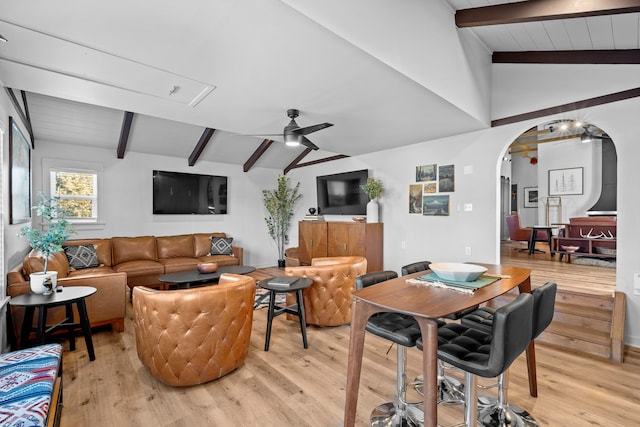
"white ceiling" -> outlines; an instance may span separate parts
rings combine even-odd
[[[454,10],[507,2],[503,1],[467,0],[409,0],[403,5],[386,0],[353,0],[348,8],[338,1],[315,3],[311,0],[196,0],[179,3],[165,0],[148,3],[119,0],[99,3],[68,0],[27,2],[0,0],[0,32],[9,42],[0,44],[0,81],[4,86],[26,91],[36,145],[50,141],[107,148],[115,154],[125,111],[136,112],[126,150],[188,158],[205,128],[218,129],[199,159],[243,165],[264,139],[235,135],[277,133],[288,123],[287,108],[299,108],[297,123],[303,127],[325,121],[336,125],[307,136],[322,149],[304,158],[303,163],[337,154],[358,155],[489,127],[489,122],[475,113],[454,95],[448,97],[404,70],[402,55],[384,61],[350,34],[348,26],[376,26],[392,6],[398,13],[388,17],[390,29],[400,29],[411,8],[449,8],[444,25],[455,29]],[[639,47],[639,13],[460,29],[475,34],[490,51],[600,49],[634,49]],[[304,150],[292,149],[274,143],[255,166],[283,169]]]

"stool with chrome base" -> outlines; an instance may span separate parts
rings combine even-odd
[[[461,404],[464,402],[464,386],[461,382],[454,378],[445,374],[445,370],[449,369],[442,361],[438,361],[438,399],[439,403]],[[402,276],[428,270],[430,266],[431,262],[426,260],[416,262],[403,266],[401,269]],[[460,312],[446,316],[447,319],[454,320],[458,320],[463,316],[476,310],[479,306],[474,306]],[[412,384],[418,393],[422,395],[422,390],[423,382],[422,377],[418,377]]]
[[[488,334],[458,323],[450,323],[438,329],[438,358],[464,371],[465,375],[465,402],[464,425],[468,427],[475,427],[477,423],[477,398],[476,375],[481,377],[492,378],[504,373],[517,357],[525,351],[531,339],[531,328],[533,317],[533,297],[526,293],[520,295],[512,302],[495,311],[492,333]],[[412,416],[420,415],[417,411],[411,413],[413,425],[421,425],[421,420]],[[418,339],[416,346],[422,350],[422,340]]]
[[[370,426],[378,427],[407,426],[406,409],[407,404],[406,399],[406,347],[414,347],[421,333],[418,323],[413,317],[397,313],[386,312],[372,315],[365,328],[368,332],[391,341],[397,345],[397,365],[396,396],[394,402],[388,402],[380,405],[373,410],[370,420]],[[383,271],[365,274],[356,278],[356,289],[361,289],[368,286],[398,277],[395,271]]]
[[[508,425],[515,427],[534,427],[539,425],[535,419],[525,410],[515,405],[508,403],[508,370],[498,377],[498,399],[489,398],[483,396],[478,399],[480,407],[478,418],[479,423],[485,427],[492,427]],[[553,318],[557,288],[557,283],[547,282],[543,286],[533,289],[531,293],[534,299],[534,307],[532,327],[532,340],[538,337],[549,325]],[[462,318],[462,325],[480,330],[487,333],[491,333],[493,325],[495,310],[488,307],[483,307]]]

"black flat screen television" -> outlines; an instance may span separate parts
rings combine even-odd
[[[366,206],[368,199],[366,194],[359,186],[367,183],[368,175],[368,170],[361,170],[317,177],[317,192],[318,214],[357,215],[366,215]]]
[[[153,170],[153,214],[227,214],[227,177]]]

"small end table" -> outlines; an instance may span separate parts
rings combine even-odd
[[[28,343],[30,334],[35,328],[36,336],[36,345],[43,345],[47,336],[61,329],[66,329],[68,334],[71,352],[75,350],[75,329],[82,328],[90,361],[95,361],[95,356],[91,333],[89,320],[84,299],[98,292],[96,288],[85,286],[58,287],[51,295],[28,293],[10,299],[9,304],[13,306],[21,306],[26,308],[21,331],[20,347],[25,348]],[[49,308],[65,305],[66,318],[54,325],[46,325],[47,313]],[[78,308],[79,322],[75,323],[73,317],[73,306],[74,302]],[[38,320],[37,327],[33,328],[33,320],[36,308],[38,308]]]
[[[304,348],[307,349],[308,345],[306,331],[306,324],[302,294],[302,290],[312,285],[313,281],[307,278],[299,278],[293,283],[289,285],[285,285],[269,284],[276,278],[270,278],[258,282],[259,287],[269,290],[269,298],[268,319],[264,351],[269,351],[270,338],[273,318],[285,313],[295,315],[298,317],[302,334]],[[291,292],[296,292],[296,304],[289,306],[280,306],[275,304],[276,295],[279,293],[288,293]]]

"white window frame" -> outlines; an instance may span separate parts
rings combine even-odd
[[[84,170],[65,168],[52,168],[49,170],[50,180],[50,194],[61,200],[92,200],[92,213],[90,218],[67,218],[68,221],[74,223],[84,223],[86,222],[93,223],[97,222],[98,214],[98,190],[97,186],[98,182],[98,175],[97,171],[91,170]],[[94,176],[93,177],[93,185],[94,193],[91,195],[75,196],[77,195],[61,195],[57,194],[56,189],[57,181],[53,178],[59,173],[74,173]]]
[[[52,179],[52,174],[56,172],[72,172],[94,174],[96,182],[94,187],[95,191],[94,198],[94,217],[81,219],[69,218],[68,220],[80,229],[102,229],[105,225],[101,218],[102,195],[103,167],[101,163],[93,162],[76,161],[72,160],[51,158],[42,158],[42,168],[43,190],[48,192],[50,196],[55,196],[55,180]],[[74,198],[72,197],[64,196],[60,198]]]

